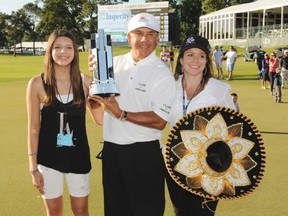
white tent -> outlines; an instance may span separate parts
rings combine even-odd
[[[283,7],[288,6],[288,0],[260,0],[249,3],[243,4],[228,7],[211,13],[201,16],[201,18],[208,17],[225,14],[245,13],[250,12],[257,11],[262,10],[260,11],[267,10],[271,10]],[[286,7],[286,14],[288,10]]]
[[[271,37],[277,38],[288,37],[288,0],[260,0],[249,3],[232,6],[201,16],[200,19],[199,34],[207,38],[211,41],[225,43],[225,40],[246,40],[257,39],[261,44],[271,42]],[[283,43],[284,40],[278,40],[275,42]]]
[[[16,49],[20,49],[22,46],[22,49],[33,49],[33,42],[24,42],[16,44]],[[35,42],[35,49],[38,50],[45,50],[46,46],[46,43],[48,42]]]

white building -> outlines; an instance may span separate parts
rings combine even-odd
[[[261,0],[229,7],[204,15],[200,17],[199,34],[209,39],[212,44],[234,45],[247,47],[252,45],[271,46],[287,45],[288,33],[288,0]]]

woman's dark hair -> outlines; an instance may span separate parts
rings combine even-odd
[[[209,79],[209,78],[213,77],[213,71],[211,55],[206,54],[207,61],[205,67],[204,72],[203,70],[203,75],[202,82],[200,87],[200,91],[202,91],[207,83]],[[180,75],[183,74],[182,63],[181,65],[180,59],[182,59],[184,55],[185,51],[184,52],[180,52],[178,55],[174,76],[175,80],[178,80]]]

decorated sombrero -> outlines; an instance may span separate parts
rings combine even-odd
[[[217,106],[212,106],[199,109],[188,114],[178,121],[171,130],[169,136],[165,150],[165,160],[166,166],[172,178],[183,188],[197,195],[214,200],[221,199],[232,199],[245,196],[253,191],[258,185],[263,176],[265,164],[265,151],[261,135],[251,120],[243,114],[231,109]]]

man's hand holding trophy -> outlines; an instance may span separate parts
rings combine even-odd
[[[89,69],[92,73],[93,78],[89,90],[89,100],[92,107],[96,107],[100,104],[104,104],[108,109],[110,103],[114,104],[113,102],[117,103],[114,97],[115,96],[119,95],[114,78],[113,63],[113,58],[111,36],[106,34],[105,36],[104,29],[98,29],[98,34],[95,33],[91,34],[91,55],[89,55]]]

